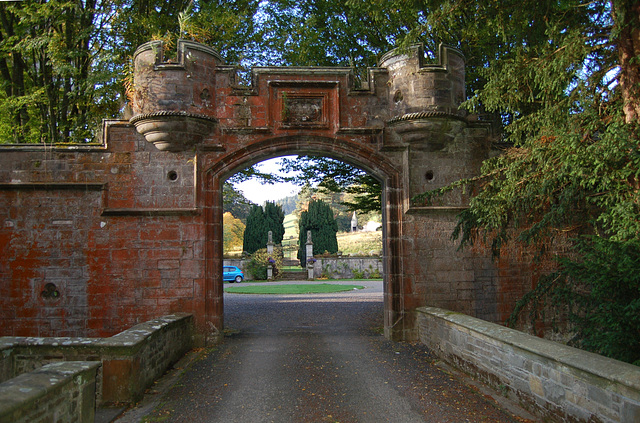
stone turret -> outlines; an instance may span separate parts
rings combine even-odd
[[[215,68],[222,64],[222,59],[216,51],[204,45],[185,40],[178,40],[176,59],[166,59],[163,41],[153,41],[140,46],[134,54],[134,73],[132,109],[134,116],[129,120],[144,137],[160,150],[179,151],[204,139],[213,131],[217,123],[212,106],[215,102]]]
[[[434,151],[442,149],[466,125],[465,112],[458,108],[465,99],[465,64],[463,54],[457,49],[441,44],[435,65],[426,63],[423,46],[415,45],[405,54],[396,49],[384,55],[379,65],[386,68],[389,74],[390,112],[391,118],[388,123],[407,142],[412,143],[417,142],[426,143],[425,147]]]
[[[400,53],[400,50],[393,50],[381,57],[380,66],[388,69],[390,93],[392,97],[391,108],[395,119],[407,118],[415,114],[448,115],[464,117],[464,113],[459,110],[459,106],[465,99],[465,64],[463,54],[457,49],[441,44],[438,53],[438,63],[427,65],[422,45],[416,45],[411,48],[408,53]]]

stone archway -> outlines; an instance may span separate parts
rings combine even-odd
[[[250,87],[237,85],[236,68],[225,65],[214,49],[180,39],[176,61],[165,60],[161,41],[142,45],[134,55],[133,116],[129,121],[105,121],[102,144],[75,146],[0,146],[0,282],[10,287],[10,294],[0,298],[0,318],[12,323],[0,326],[0,335],[55,336],[110,336],[135,324],[169,313],[184,312],[194,314],[198,344],[219,336],[222,328],[222,213],[221,182],[239,168],[267,158],[298,153],[326,155],[357,165],[383,181],[384,189],[385,335],[396,340],[417,339],[415,309],[428,304],[492,321],[505,321],[517,298],[532,287],[532,275],[517,257],[494,262],[483,248],[461,251],[450,237],[460,211],[468,204],[463,192],[452,192],[435,204],[413,201],[416,195],[477,174],[483,160],[491,154],[491,133],[489,125],[458,110],[465,97],[463,56],[457,49],[441,46],[436,63],[427,63],[420,45],[407,52],[392,51],[382,56],[378,67],[369,70],[367,80],[357,87],[350,68],[254,68]],[[60,295],[52,299],[42,295],[53,284]]]
[[[393,194],[402,191],[401,170],[397,169],[393,163],[383,156],[378,154],[363,155],[357,148],[358,144],[349,138],[337,139],[300,134],[301,135],[267,139],[223,157],[206,172],[206,243],[207,272],[206,293],[206,318],[208,327],[219,328],[223,327],[222,246],[222,184],[230,175],[251,164],[270,158],[290,154],[314,154],[337,158],[361,168],[382,182],[383,192],[383,226],[384,312],[385,332],[388,337],[394,337],[393,328],[395,323],[401,319],[404,313],[401,276],[402,258],[400,238],[401,228],[401,220],[398,214],[399,206],[399,198]]]

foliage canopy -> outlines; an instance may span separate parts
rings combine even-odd
[[[637,360],[637,355],[620,354],[627,347],[636,352],[638,345],[621,347],[620,340],[637,338],[637,328],[628,314],[640,297],[633,275],[640,271],[636,245],[640,229],[640,136],[638,122],[640,115],[640,4],[630,1],[608,1],[508,2],[488,3],[474,2],[482,26],[470,21],[457,28],[484,38],[488,30],[495,35],[484,54],[484,64],[475,63],[474,48],[464,50],[473,68],[472,95],[465,105],[472,112],[494,114],[504,124],[503,153],[485,162],[480,176],[456,183],[437,192],[425,193],[414,200],[423,201],[453,189],[464,189],[471,193],[470,207],[461,214],[454,237],[460,237],[462,246],[479,241],[488,241],[497,255],[507,243],[521,243],[543,253],[558,238],[564,239],[569,249],[559,263],[559,272],[540,284],[523,302],[535,299],[560,315],[571,316],[580,346],[624,360]],[[592,235],[574,242],[565,239],[584,234]],[[441,4],[460,5],[464,2],[450,1]],[[543,297],[555,300],[543,302]]]
[[[225,254],[233,250],[240,248],[242,249],[245,226],[240,219],[234,217],[232,213],[228,212],[224,212],[223,217],[223,250]]]

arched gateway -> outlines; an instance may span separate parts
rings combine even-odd
[[[147,43],[136,51],[132,101],[133,117],[128,121],[105,121],[102,145],[75,146],[0,146],[0,278],[6,293],[0,299],[1,335],[109,336],[138,322],[181,310],[195,315],[197,338],[204,343],[222,333],[222,183],[239,169],[266,159],[289,154],[313,154],[333,157],[360,167],[379,179],[383,184],[385,333],[392,339],[414,339],[416,330],[413,312],[418,306],[433,305],[495,321],[503,320],[518,295],[531,283],[491,261],[483,250],[459,252],[449,237],[458,213],[465,204],[465,196],[453,193],[436,206],[411,203],[412,196],[478,172],[481,161],[490,154],[489,126],[470,119],[457,108],[464,99],[464,59],[458,50],[441,46],[437,63],[427,64],[420,46],[405,54],[390,52],[357,88],[349,68],[254,68],[250,87],[236,85],[236,68],[225,66],[217,53],[204,45],[179,40],[175,61],[165,59],[162,42]]]

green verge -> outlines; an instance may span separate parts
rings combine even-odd
[[[358,285],[352,285],[330,284],[322,283],[324,284],[300,284],[278,285],[243,286],[228,287],[223,290],[227,293],[242,294],[304,294],[327,293],[350,291],[353,290],[362,289],[365,287]]]

